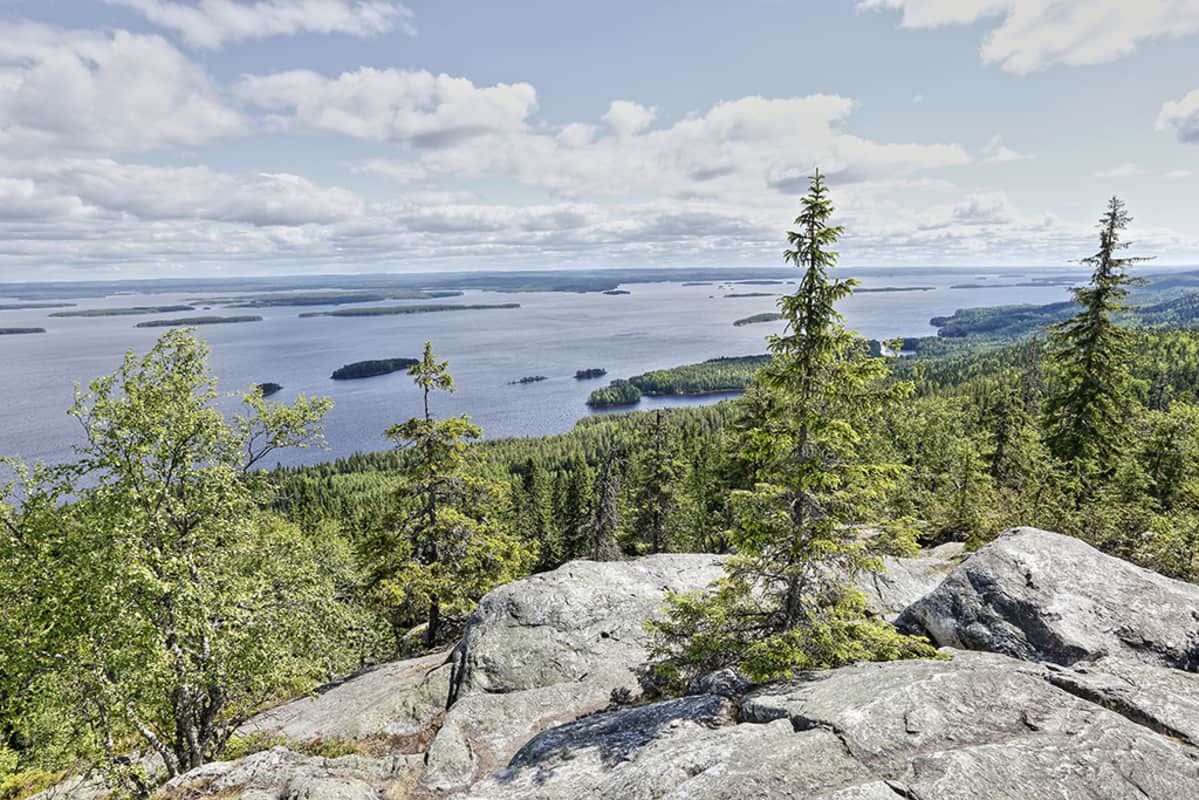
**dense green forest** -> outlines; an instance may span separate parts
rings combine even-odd
[[[399,306],[361,307],[355,307],[319,312],[304,312],[298,315],[304,318],[325,316],[332,317],[365,317],[478,310],[509,309],[521,308],[519,303],[504,303],[502,304],[432,304]]]
[[[368,378],[408,369],[418,363],[416,359],[397,357],[397,358],[366,360],[351,363],[335,369],[331,375],[332,380],[347,380]]]
[[[261,321],[263,317],[255,315],[245,315],[223,316],[212,315],[207,316],[173,319],[164,319],[150,320],[137,323],[134,327],[143,328],[172,327],[187,327],[203,325],[228,324],[255,322]]]
[[[609,386],[592,392],[586,402],[590,407],[605,407],[637,404],[642,396],[690,396],[741,392],[750,384],[756,371],[769,360],[769,356],[721,357],[694,364],[652,371],[612,382]]]
[[[832,204],[818,175],[788,238],[787,259],[803,277],[779,305],[788,326],[768,341],[771,353],[647,373],[600,392],[701,391],[743,380],[744,397],[704,407],[593,416],[560,436],[489,441],[467,418],[438,416],[441,398],[454,389],[451,369],[427,344],[421,360],[402,360],[425,398],[421,414],[379,433],[393,448],[310,467],[263,471],[278,448],[318,445],[327,400],[301,397],[288,406],[251,391],[237,417],[220,414],[205,347],[186,330],[170,330],[147,355],[130,354],[119,370],[79,391],[72,412],[87,434],[74,462],[49,467],[4,460],[0,501],[0,729],[0,797],[15,797],[49,784],[68,770],[98,763],[119,792],[146,797],[152,780],[124,752],[155,751],[173,775],[228,753],[238,724],[263,705],[305,691],[368,663],[452,643],[477,600],[498,584],[578,558],[615,559],[655,552],[731,552],[728,580],[712,593],[671,597],[669,615],[654,626],[656,677],[666,692],[697,671],[731,664],[759,680],[853,660],[931,655],[928,646],[871,617],[843,577],[879,569],[878,556],[956,539],[977,546],[1017,523],[1057,530],[1174,578],[1199,579],[1199,332],[1188,328],[1178,298],[1153,297],[1170,311],[1127,308],[1145,290],[1128,279],[1121,235],[1130,220],[1117,199],[1103,213],[1090,278],[1059,315],[1032,328],[904,342],[905,358],[846,331],[835,308],[857,285],[837,275]]]

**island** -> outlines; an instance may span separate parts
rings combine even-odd
[[[599,378],[604,376],[607,374],[607,370],[602,368],[589,368],[576,371],[575,376],[575,380],[585,380]]]
[[[935,286],[916,286],[904,287],[884,286],[886,287],[862,288],[854,288],[854,294],[865,293],[883,293],[906,292],[922,292],[935,290]]]
[[[755,372],[770,361],[770,355],[752,355],[709,359],[703,362],[647,372],[624,380],[615,380],[607,387],[593,391],[586,402],[589,407],[600,407],[635,405],[642,396],[673,396],[680,397],[740,393],[749,385]]]
[[[733,321],[733,325],[738,327],[758,323],[774,322],[783,319],[783,314],[776,312],[767,312],[753,315]]]
[[[313,292],[287,292],[224,298],[207,298],[195,302],[227,305],[233,308],[265,308],[274,307],[336,305],[372,302],[383,302],[389,300],[424,300],[462,296],[463,292],[458,290],[369,292],[362,291],[329,290]]]
[[[269,397],[281,391],[283,387],[280,384],[271,382],[266,382],[264,383],[257,384],[256,388],[264,398]]]
[[[641,391],[635,386],[624,380],[615,380],[607,387],[593,391],[585,402],[589,407],[600,408],[637,405],[641,398]]]
[[[18,335],[25,334],[46,333],[45,329],[40,327],[12,327],[8,328],[0,328],[0,335]]]
[[[627,290],[619,289],[610,289],[602,292],[602,294],[607,295],[628,295],[632,293]]]
[[[743,293],[731,293],[723,295],[726,298],[746,298],[769,297],[775,296],[773,293],[765,292],[745,292]]]
[[[510,309],[521,308],[519,303],[505,303],[503,304],[470,304],[466,305],[444,304],[412,305],[340,309],[324,312],[305,312],[297,315],[302,318],[325,316],[332,317],[364,317],[442,312],[477,310]]]
[[[785,282],[781,280],[740,280],[733,282],[740,285],[781,285]]]
[[[510,381],[508,385],[529,384],[548,380],[547,376],[541,375],[536,375],[532,376],[526,376],[514,381]]]
[[[196,310],[192,305],[165,305],[163,306],[149,306],[123,307],[103,309],[86,309],[51,313],[47,316],[59,318],[80,317],[85,318],[152,314],[159,313],[170,313],[190,311]]]
[[[687,282],[683,282],[681,285],[685,287],[696,286],[708,286],[715,285],[711,282],[701,281],[689,281]]]
[[[0,311],[8,311],[34,309],[61,308],[74,306],[74,303],[13,303],[9,304],[0,304]]]
[[[150,320],[137,323],[134,327],[141,328],[176,327],[240,323],[262,321],[262,316],[245,315],[241,316],[207,316],[186,318]]]
[[[331,375],[332,380],[350,380],[368,378],[405,370],[419,363],[418,359],[406,358],[392,358],[388,359],[366,360],[345,365],[335,370]]]

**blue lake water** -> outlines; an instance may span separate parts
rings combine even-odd
[[[387,447],[382,430],[419,412],[420,396],[405,373],[353,381],[332,381],[329,376],[340,365],[365,359],[419,356],[424,340],[432,341],[437,357],[448,360],[459,391],[435,400],[436,415],[469,414],[489,438],[542,435],[566,431],[589,412],[584,402],[589,392],[615,378],[716,357],[765,353],[764,337],[782,330],[781,322],[734,327],[735,319],[775,309],[775,297],[724,297],[730,293],[794,291],[794,285],[717,284],[688,287],[677,283],[624,284],[629,294],[539,292],[509,293],[467,291],[462,297],[428,301],[435,303],[520,303],[521,308],[370,317],[298,317],[314,308],[213,309],[179,314],[90,318],[48,318],[55,309],[0,311],[0,327],[45,327],[46,334],[0,336],[0,454],[53,462],[67,457],[79,436],[78,424],[67,416],[73,385],[115,371],[125,350],[147,351],[164,329],[136,329],[138,320],[176,316],[252,314],[263,316],[261,322],[200,327],[197,332],[212,346],[211,368],[225,391],[269,381],[285,386],[275,399],[290,400],[300,393],[326,395],[336,402],[325,423],[328,450],[296,451],[280,458],[285,464],[309,463]],[[1055,302],[1069,297],[1065,285],[1003,286],[1055,274],[1082,277],[1079,273],[958,269],[853,269],[865,288],[889,286],[934,286],[933,291],[856,294],[840,307],[850,326],[870,338],[933,335],[928,319],[970,306]],[[194,294],[116,294],[106,297],[74,300],[79,309],[186,303]],[[716,398],[646,398],[641,409],[711,402]],[[609,370],[606,378],[577,382],[574,371],[594,366]],[[522,385],[509,383],[530,375],[546,375],[549,380]],[[996,286],[976,289],[949,288],[964,283]]]

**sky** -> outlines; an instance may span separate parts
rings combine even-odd
[[[1095,225],[1108,198],[1117,193],[1132,211],[1131,251],[1164,265],[1199,264],[1199,0],[606,0],[600,3],[530,0],[0,0],[0,281],[506,269],[780,265],[786,230],[814,168],[826,173],[845,235],[839,247],[843,264],[866,266],[1061,266],[1095,250]]]

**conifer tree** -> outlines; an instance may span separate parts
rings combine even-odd
[[[735,523],[729,535],[736,555],[726,565],[726,575],[712,593],[672,596],[667,619],[650,625],[661,676],[671,680],[733,664],[758,681],[784,676],[797,670],[867,659],[888,659],[933,652],[925,642],[904,636],[866,616],[864,596],[849,583],[858,573],[881,569],[876,549],[885,545],[912,547],[911,532],[885,525],[884,498],[901,471],[897,465],[871,462],[867,455],[871,425],[883,408],[911,390],[908,384],[888,384],[886,361],[871,357],[867,342],[846,329],[834,305],[851,294],[855,281],[832,276],[838,254],[832,249],[843,229],[829,222],[834,210],[821,174],[814,175],[784,257],[803,272],[797,293],[778,301],[787,326],[783,334],[769,338],[772,361],[760,371],[745,407],[749,409],[738,445],[740,456],[752,465],[753,489],[735,491],[730,498]],[[885,533],[872,538],[863,528],[870,524],[884,524]]]
[[[1126,429],[1125,421],[1130,399],[1131,332],[1116,325],[1112,316],[1126,308],[1124,302],[1133,279],[1126,273],[1127,266],[1147,259],[1119,255],[1129,245],[1120,238],[1131,219],[1121,201],[1113,196],[1099,224],[1099,250],[1081,261],[1093,268],[1089,285],[1071,290],[1082,308],[1075,316],[1051,328],[1048,362],[1053,385],[1044,408],[1045,441],[1053,455],[1068,466],[1084,492],[1094,478],[1112,472],[1112,456],[1120,450]]]
[[[404,627],[418,614],[425,617],[424,645],[429,648],[438,642],[444,614],[459,616],[469,612],[477,600],[494,586],[523,574],[532,553],[513,535],[497,523],[507,500],[505,486],[467,469],[475,453],[470,445],[481,437],[481,430],[465,416],[435,419],[429,402],[434,391],[454,392],[454,383],[445,361],[437,361],[427,341],[422,359],[408,371],[423,393],[423,415],[392,426],[385,433],[407,457],[402,464],[394,512],[387,530],[367,540],[366,551],[373,563],[374,583],[379,597],[389,610],[399,648]]]
[[[590,559],[597,561],[614,561],[622,557],[617,538],[620,522],[619,496],[620,486],[620,476],[619,471],[624,461],[623,452],[618,444],[614,444],[610,449],[597,475],[595,488],[596,504],[590,530]]]
[[[654,415],[650,435],[651,445],[640,450],[639,478],[640,483],[636,496],[636,534],[647,543],[649,552],[658,553],[667,548],[667,524],[676,504],[676,484],[682,467],[674,456],[667,434],[662,411],[658,410]]]

